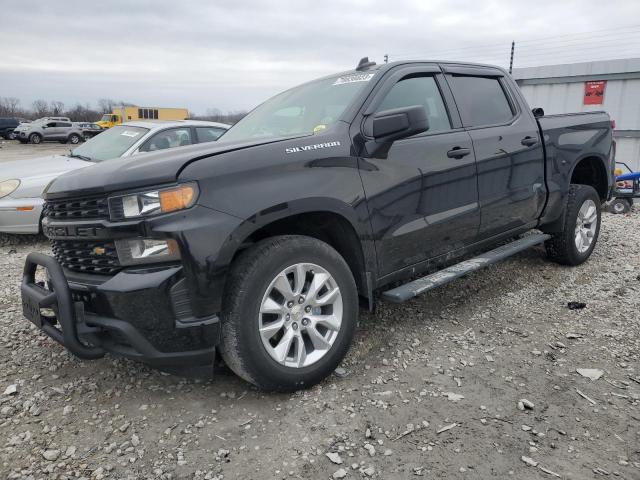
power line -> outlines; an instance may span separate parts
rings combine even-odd
[[[637,52],[629,51],[618,51],[614,53],[589,54],[589,53],[569,55],[561,55],[538,58],[533,57],[521,60],[523,63],[530,62],[534,62],[552,64],[556,64],[566,62],[591,62],[600,59],[618,59],[638,58]],[[516,61],[518,67],[521,63],[516,55]]]
[[[628,40],[632,40],[636,41],[640,40],[640,31],[638,32],[626,34],[624,38],[600,40],[596,39],[588,39],[540,47],[530,46],[521,47],[516,41],[516,54],[527,54],[530,52],[547,52],[564,51],[567,47],[588,46],[592,49],[595,48],[613,48],[618,44],[624,41],[628,44]],[[420,54],[396,56],[396,58],[417,57],[429,56],[433,58],[462,54],[469,54],[473,55],[480,54],[506,54],[509,50],[508,44],[504,44],[498,49],[494,48],[486,49],[479,47],[470,47],[466,49],[444,50]]]
[[[631,36],[640,34],[640,25],[628,25],[630,26],[620,27],[613,29],[604,29],[553,36],[544,37],[516,42],[516,59],[522,47],[527,48],[535,48],[536,45],[541,45],[553,43],[555,47],[583,45],[583,44],[597,42],[599,38],[624,36],[618,40],[628,39]],[[430,53],[426,56],[436,57],[435,56],[455,54],[466,52],[477,52],[481,51],[485,53],[489,51],[497,53],[498,50],[502,52],[508,52],[508,46],[504,43],[486,45],[462,47],[453,49],[443,50],[436,53]],[[399,57],[421,57],[425,55],[424,53],[416,53],[408,54],[392,53],[388,56]],[[601,41],[617,41],[616,37]],[[612,32],[599,35],[593,35],[601,32]],[[567,40],[556,41],[562,38]],[[622,33],[621,30],[628,30]],[[586,38],[580,38],[585,36],[589,36]]]
[[[549,45],[540,47],[536,46],[525,46],[519,49],[521,51],[549,51],[574,47],[588,46],[592,45],[598,47],[608,47],[623,44],[628,44],[631,42],[629,41],[636,42],[640,41],[640,32],[628,35],[624,38],[620,38],[604,40],[584,40],[577,43],[570,43],[554,45]]]
[[[571,36],[586,35],[590,35],[594,33],[597,33],[609,31],[617,31],[629,29],[640,28],[640,25],[636,24],[637,25],[632,25],[620,27],[606,29],[596,30],[584,32],[577,32],[569,34],[565,34],[556,36],[540,37],[537,39],[524,40],[517,43],[521,44],[525,44],[539,41],[544,40],[548,40],[566,37]]]

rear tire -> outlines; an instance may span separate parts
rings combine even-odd
[[[569,189],[568,200],[564,212],[564,229],[560,232],[552,233],[552,238],[544,243],[549,258],[553,261],[561,264],[574,266],[585,262],[591,254],[597,242],[601,221],[601,202],[597,192],[593,187],[586,185],[571,184]]]
[[[616,198],[608,205],[607,209],[610,213],[617,214],[621,214],[628,213],[631,209],[632,205],[632,201],[630,199],[622,198]]]
[[[14,132],[10,132],[8,135],[7,139],[9,140],[13,140],[17,138],[15,133]]]
[[[222,315],[222,344],[220,350],[223,359],[238,376],[266,391],[293,391],[313,386],[333,372],[347,352],[354,335],[358,314],[358,294],[353,276],[344,259],[329,245],[314,238],[303,236],[279,236],[266,239],[244,251],[233,264],[226,287]]]
[[[74,145],[80,144],[81,138],[79,135],[75,134],[72,134],[67,138],[68,142]]]
[[[29,135],[29,142],[33,144],[40,144],[42,141],[42,136],[36,133]]]

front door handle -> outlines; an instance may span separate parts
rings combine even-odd
[[[538,139],[536,137],[532,137],[528,136],[521,140],[521,144],[524,146],[530,147],[535,145],[538,143]]]
[[[447,157],[452,158],[459,159],[470,154],[471,150],[467,148],[455,147],[453,148],[447,152]]]

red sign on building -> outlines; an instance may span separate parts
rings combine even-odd
[[[606,81],[589,81],[585,83],[585,87],[583,105],[599,105],[603,104],[604,95],[605,93]]]

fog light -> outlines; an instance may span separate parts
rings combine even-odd
[[[121,265],[136,265],[149,263],[173,261],[180,259],[180,253],[176,240],[167,240],[145,239],[137,238],[135,239],[117,240],[115,243],[119,261]]]

